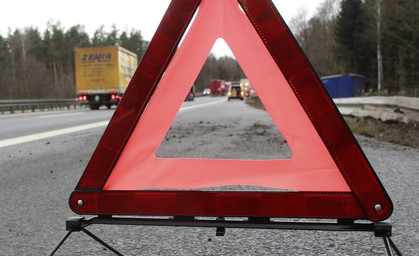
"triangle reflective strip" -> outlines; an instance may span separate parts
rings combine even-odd
[[[247,21],[236,0],[205,0],[201,2],[174,0],[170,6],[143,59],[77,187],[70,198],[70,206],[76,212],[84,214],[145,214],[168,215],[243,216],[342,218],[367,218],[373,220],[386,219],[391,213],[393,205],[345,123],[283,21],[270,1],[239,1],[247,16]],[[155,159],[154,154],[175,116],[189,88],[181,83],[191,85],[217,37],[223,37],[231,47],[243,69],[255,86],[274,121],[289,141],[295,159],[288,160],[259,161],[196,159]],[[238,173],[245,178],[237,182],[249,185],[261,185],[303,191],[270,193],[256,192],[231,192],[171,191],[168,187],[184,189],[233,184]],[[156,116],[158,102],[165,98],[161,90],[169,90],[172,82],[179,90],[172,91],[169,113]],[[230,20],[221,24],[211,24],[215,29],[206,26],[211,12],[225,12],[220,16]],[[175,50],[198,5],[200,9],[190,30],[174,56]],[[249,54],[248,49],[239,46],[238,37],[242,37],[241,33],[248,34],[249,45],[255,47],[255,54]],[[221,171],[219,180],[208,179],[208,167],[201,172],[197,171],[202,164]],[[296,112],[299,117],[294,120],[282,110],[286,106]],[[269,66],[265,70],[276,75],[265,74],[254,70],[258,65]],[[194,38],[200,30],[205,31],[208,41]],[[180,171],[187,168],[198,173],[194,176]],[[167,191],[134,190],[163,188]],[[240,174],[244,162],[250,166]],[[161,129],[155,129],[158,122],[164,122]],[[309,156],[313,153],[317,154],[310,163]],[[295,132],[294,129],[302,127],[307,130]],[[169,183],[175,179],[182,180],[177,183]],[[200,48],[192,44],[198,40]],[[151,139],[143,136],[153,133]],[[271,185],[266,183],[276,177]],[[313,179],[312,174],[321,176]],[[263,60],[271,63],[263,65]],[[264,78],[268,83],[260,82]],[[265,171],[255,172],[259,168]],[[140,140],[141,146],[135,145]]]

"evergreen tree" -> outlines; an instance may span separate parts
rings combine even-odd
[[[2,75],[5,71],[7,66],[8,66],[9,55],[8,42],[7,38],[3,38],[0,34],[0,78],[1,80]]]
[[[340,7],[341,8],[337,18],[335,30],[335,37],[337,44],[337,48],[336,55],[341,62],[344,63],[345,73],[362,73],[365,71],[362,67],[362,54],[365,54],[363,47],[364,42],[362,35],[365,29],[362,12],[362,0],[342,0]]]
[[[31,54],[35,56],[38,60],[42,60],[43,56],[44,56],[45,50],[42,37],[38,29],[31,27],[25,29],[25,35],[27,39],[30,43],[29,42],[30,46],[28,50],[28,54]]]
[[[127,31],[123,31],[121,34],[119,38],[120,46],[121,46],[137,54],[138,60],[138,62],[140,62],[143,56],[148,45],[147,44],[144,40],[143,38],[140,30],[131,30],[130,34],[128,35]]]
[[[0,34],[0,99],[4,99],[9,98],[9,88],[7,80],[8,76],[8,72],[10,63],[10,53],[8,45],[8,38],[3,38]]]
[[[91,46],[89,35],[85,32],[83,27],[80,25],[75,25],[70,28],[70,29],[66,31],[64,37],[66,42],[65,47],[65,52],[63,53],[64,59],[66,62],[66,73],[70,74],[74,74],[74,48],[79,47],[87,47]]]
[[[79,25],[75,25],[70,28],[65,34],[65,38],[68,43],[71,47],[87,47],[91,46],[91,44],[89,36],[85,31],[83,26]]]
[[[93,47],[102,46],[108,46],[106,40],[106,33],[104,30],[104,25],[101,25],[94,33],[94,35],[92,41],[92,45]]]
[[[53,75],[53,80],[54,86],[58,88],[63,85],[62,80],[66,64],[64,60],[65,51],[66,47],[66,40],[64,34],[63,29],[60,22],[53,23],[53,21],[48,21],[48,28],[46,32],[45,41],[48,51],[48,67],[51,71]]]
[[[385,89],[391,94],[395,94],[401,91],[406,92],[418,86],[419,72],[419,1],[415,0],[387,0],[382,2],[382,52],[383,56],[384,80]]]
[[[118,35],[119,31],[116,27],[116,25],[113,25],[112,28],[111,32],[107,33],[105,33],[106,37],[105,41],[104,42],[105,45],[110,46],[118,45],[119,44]]]

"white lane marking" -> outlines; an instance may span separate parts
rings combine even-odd
[[[38,140],[51,137],[72,133],[85,130],[90,129],[106,126],[110,121],[103,121],[101,122],[84,125],[67,128],[46,132],[19,137],[0,141],[0,148],[19,144]],[[180,111],[185,110],[202,107],[219,103],[223,100],[218,100],[211,102],[188,106],[181,107]],[[63,115],[49,115],[47,116],[41,116],[38,118],[44,118],[53,116],[57,117]],[[77,115],[78,113],[68,114],[66,115]]]
[[[94,123],[84,125],[67,128],[46,132],[29,135],[0,141],[0,148],[19,144],[38,140],[66,134],[72,133],[89,129],[97,128],[100,127],[105,126],[110,122],[108,121],[104,121],[100,122]]]
[[[57,114],[45,115],[37,116],[37,118],[42,118],[40,119],[47,118],[63,117],[65,117],[77,115],[82,115],[82,113],[81,112],[77,112],[75,113],[69,113]]]
[[[216,104],[221,102],[221,100],[217,100],[219,101],[216,101],[205,103],[189,106],[185,106],[180,108],[180,111],[184,110],[188,110],[190,109],[202,107],[210,105]]]

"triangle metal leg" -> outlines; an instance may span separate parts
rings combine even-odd
[[[115,253],[115,254],[119,256],[123,256],[123,254],[119,253],[117,250],[113,248],[105,242],[86,229],[85,228],[81,228],[81,231],[88,235],[111,251]]]
[[[122,254],[108,244],[92,233],[83,227],[87,224],[83,222],[84,218],[82,217],[71,217],[73,218],[69,218],[66,222],[66,228],[68,231],[67,233],[60,241],[55,247],[48,255],[49,256],[53,256],[57,251],[64,243],[73,232],[78,232],[82,231],[83,232],[95,240],[114,253],[119,256],[123,256],[123,254]]]
[[[399,251],[397,247],[391,239],[391,238],[387,236],[383,236],[383,238],[386,249],[389,256],[394,256],[393,251],[395,252],[397,256],[402,256],[401,252]]]
[[[54,255],[57,250],[58,250],[71,234],[73,231],[74,230],[69,230],[67,233],[60,241],[56,246],[48,255],[49,256],[50,256]]]

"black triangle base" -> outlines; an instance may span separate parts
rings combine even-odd
[[[339,219],[328,222],[302,222],[295,221],[291,222],[283,221],[277,221],[274,219],[262,217],[237,218],[211,217],[177,216],[152,218],[154,217],[118,217],[107,215],[101,215],[87,219],[83,217],[72,217],[66,220],[66,229],[68,232],[52,251],[49,255],[54,255],[72,232],[83,232],[94,239],[98,242],[117,255],[123,255],[115,249],[87,230],[86,227],[94,224],[107,225],[132,225],[155,226],[216,227],[216,236],[223,236],[226,228],[272,229],[293,230],[309,230],[332,231],[343,231],[374,232],[375,237],[382,237],[389,256],[394,256],[393,252],[399,256],[403,256],[391,239],[392,231],[392,225],[385,222],[369,222],[357,223],[352,219]]]

